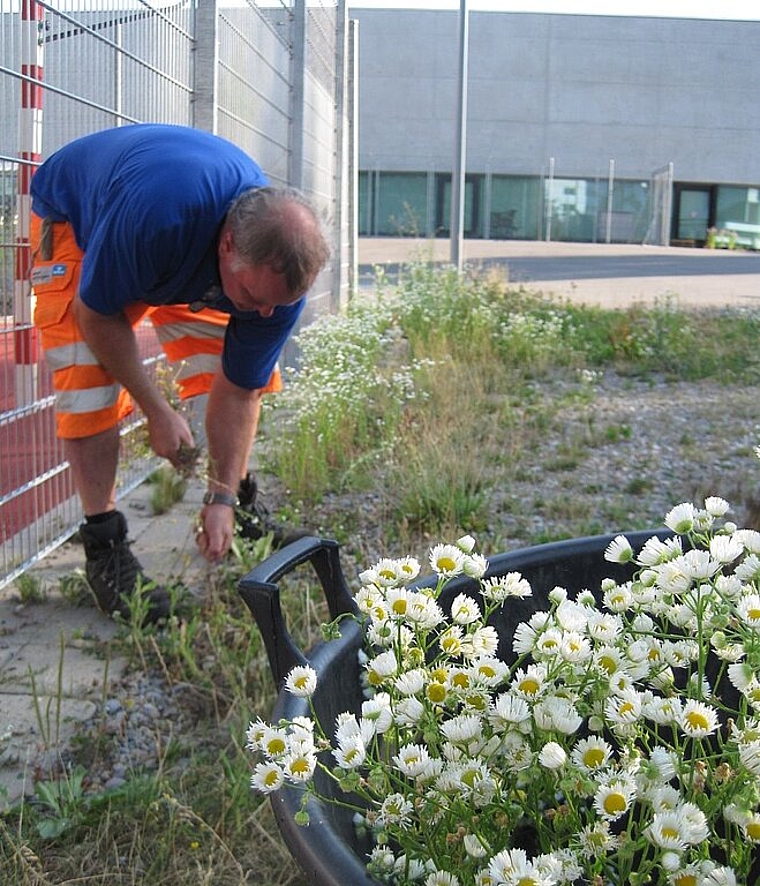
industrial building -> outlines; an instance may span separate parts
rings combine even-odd
[[[645,242],[760,247],[760,22],[470,11],[464,68],[459,44],[460,12],[356,8],[349,13],[358,23],[359,118],[359,232],[364,235],[449,236],[452,175],[458,150],[465,150],[464,235],[469,238],[547,239],[586,242]],[[465,132],[459,137],[456,127],[462,70],[466,71]]]

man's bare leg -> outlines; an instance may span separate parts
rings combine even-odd
[[[100,514],[115,509],[115,485],[120,446],[120,438],[118,426],[91,436],[65,440],[64,444],[66,455],[70,464],[75,487],[79,495],[85,515]]]

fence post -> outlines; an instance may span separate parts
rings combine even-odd
[[[193,68],[193,123],[196,128],[205,130],[214,134],[218,133],[218,65],[219,61],[218,40],[218,17],[217,0],[197,0],[195,15],[195,22]]]
[[[30,282],[31,262],[29,238],[31,214],[30,184],[33,174],[42,154],[42,108],[43,44],[42,37],[43,7],[34,0],[22,0],[21,15],[21,103],[19,113],[19,163],[18,167],[16,256],[14,287],[14,332],[15,400],[16,407],[34,402],[37,398],[37,352],[36,331],[33,325],[33,299]]]
[[[290,140],[291,144],[289,178],[289,184],[301,190],[304,186],[304,138],[306,59],[307,35],[307,15],[306,0],[296,0],[293,7],[292,64],[292,99]]]

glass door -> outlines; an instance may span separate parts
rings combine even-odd
[[[705,241],[710,220],[711,188],[687,187],[681,187],[677,193],[677,213],[675,238],[679,240],[686,240]]]

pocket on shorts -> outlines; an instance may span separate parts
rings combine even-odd
[[[34,324],[42,329],[59,323],[65,315],[73,298],[74,292],[73,286],[75,275],[77,271],[77,262],[50,262],[34,264],[31,274],[31,282],[36,298],[36,303],[34,313]]]

